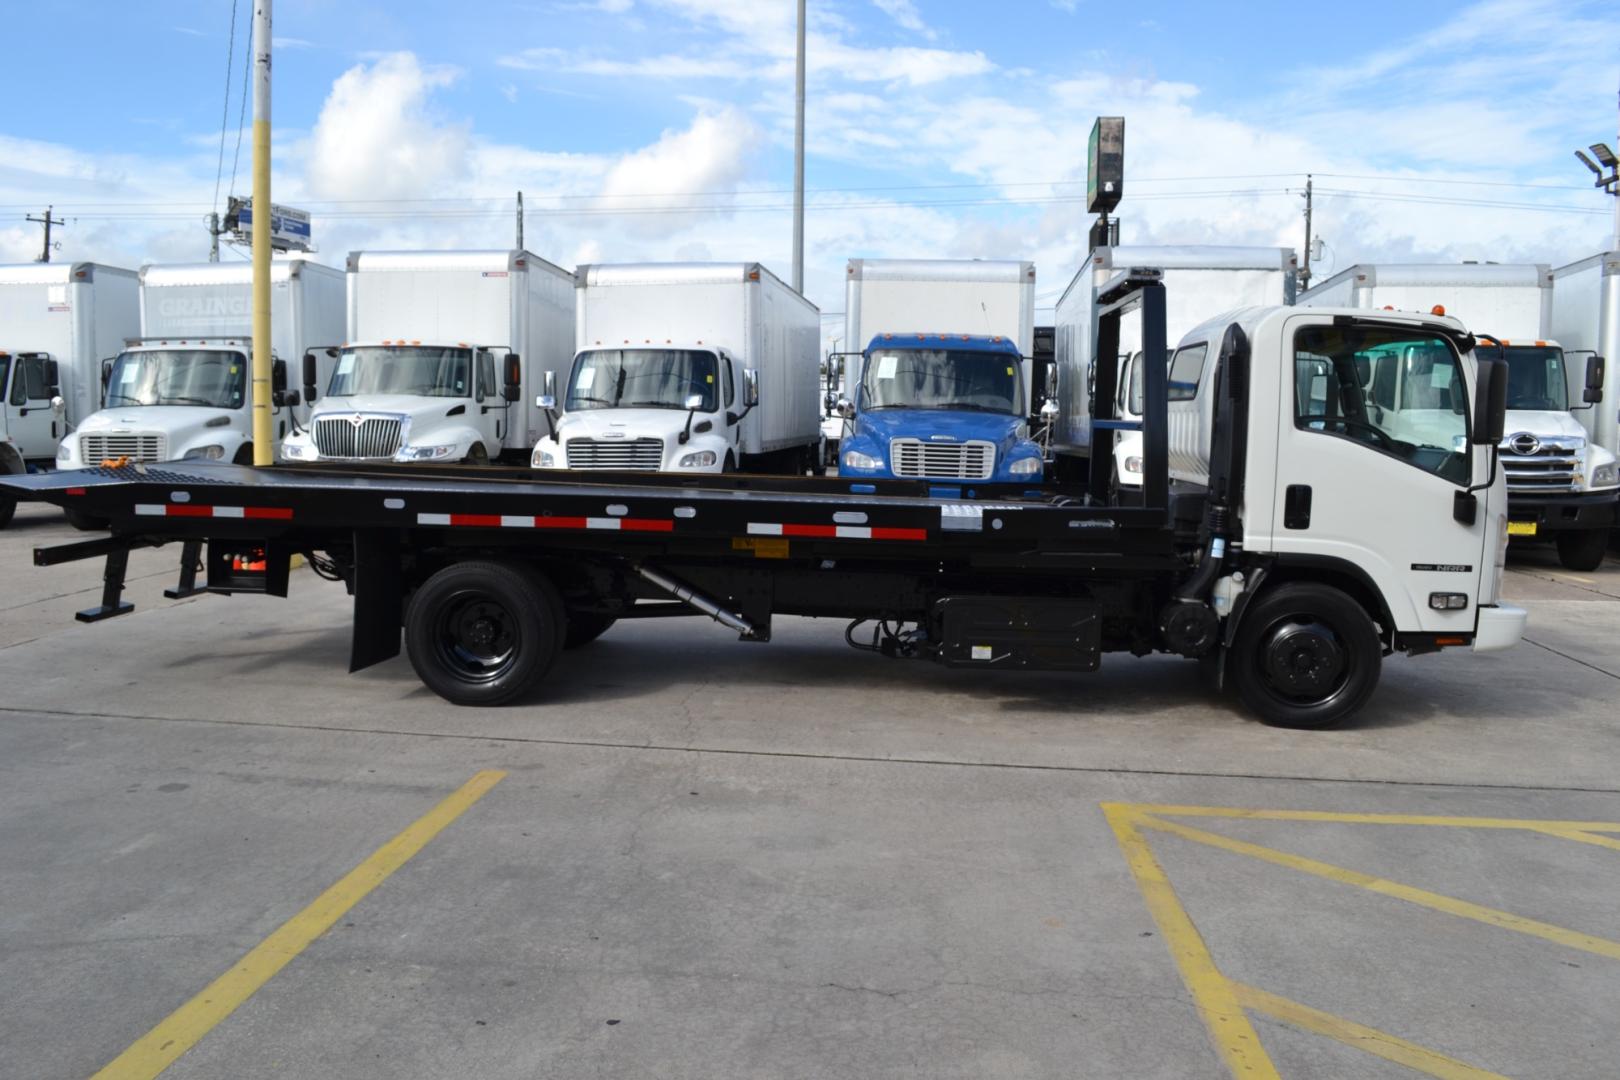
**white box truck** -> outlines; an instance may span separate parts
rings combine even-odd
[[[248,263],[147,264],[140,272],[140,337],[129,340],[106,370],[103,408],[80,423],[76,432],[63,440],[58,451],[58,468],[79,468],[119,459],[140,463],[213,458],[248,464],[253,460],[250,375],[252,350],[252,266]],[[271,336],[276,402],[272,417],[274,437],[278,440],[304,420],[305,410],[284,396],[288,358],[297,358],[308,346],[333,340],[342,330],[343,274],[300,255],[273,260],[271,276]],[[81,528],[100,527],[100,520],[70,511],[68,519]]]
[[[1118,274],[1134,267],[1151,267],[1164,272],[1168,344],[1173,348],[1190,329],[1213,316],[1254,306],[1286,306],[1295,300],[1297,257],[1292,248],[1212,245],[1124,245],[1094,249],[1060,298],[1055,311],[1055,361],[1059,418],[1053,430],[1052,447],[1060,470],[1070,472],[1089,459],[1093,443],[1093,399],[1097,376],[1093,344],[1096,322],[1096,290]],[[1121,320],[1113,414],[1121,421],[1139,425],[1142,419],[1141,318],[1134,313]],[[1139,430],[1121,430],[1113,443],[1113,468],[1118,488],[1128,491],[1141,489],[1143,469],[1142,438]]]
[[[1592,570],[1601,563],[1615,516],[1617,482],[1614,444],[1592,436],[1588,426],[1616,407],[1612,395],[1599,404],[1585,399],[1590,358],[1567,357],[1554,328],[1554,275],[1546,264],[1362,264],[1347,268],[1299,296],[1299,305],[1443,313],[1459,319],[1476,335],[1493,338],[1508,366],[1507,429],[1500,451],[1510,499],[1509,535],[1519,539],[1549,537],[1555,540],[1561,564],[1571,569]],[[1390,408],[1399,396],[1444,394],[1445,388],[1426,385],[1422,358],[1414,358],[1406,368],[1381,367],[1382,378],[1362,388],[1376,408]]]
[[[1012,260],[908,260],[850,259],[846,274],[844,397],[836,404],[845,421],[839,443],[839,475],[848,477],[911,478],[947,481],[1034,482],[1044,473],[1044,456],[1031,434],[1030,417],[1040,405],[1031,396],[1036,270],[1032,262]]]
[[[1571,363],[1572,397],[1597,397],[1594,408],[1576,413],[1593,445],[1620,457],[1620,251],[1606,251],[1552,271],[1553,287],[1551,333],[1564,347]],[[1575,380],[1576,375],[1597,356],[1603,359],[1597,366],[1600,385],[1589,385],[1594,379]],[[1615,524],[1620,526],[1620,506],[1615,510]]]
[[[0,266],[0,472],[15,474],[55,466],[60,440],[100,407],[101,361],[116,354],[126,339],[139,332],[138,277],[134,271],[87,262],[70,263],[35,263]],[[0,528],[9,522],[15,507],[14,501],[0,500]]]
[[[581,266],[578,271],[576,329],[577,352],[560,402],[549,389],[540,403],[555,426],[533,446],[533,467],[716,473],[734,471],[801,473],[813,467],[820,453],[819,310],[757,262],[742,263],[661,263]]]
[[[292,461],[526,462],[535,441],[546,431],[545,420],[523,388],[543,386],[545,378],[567,370],[574,348],[574,275],[524,250],[502,249],[469,251],[352,252],[347,261],[347,338],[323,342],[306,363],[304,398],[313,402],[312,422],[283,441],[283,458]],[[321,381],[322,360],[333,362],[329,383]]]

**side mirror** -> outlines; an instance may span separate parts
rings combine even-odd
[[[278,404],[290,407],[296,407],[303,403],[300,393],[296,390],[288,390],[281,392]]]
[[[287,370],[286,361],[275,358],[272,362],[272,393],[285,392],[287,385]]]
[[[54,398],[58,397],[60,393],[59,374],[59,366],[56,360],[47,358],[43,361],[42,368],[47,390],[47,397]]]
[[[840,398],[836,403],[836,411],[839,416],[846,419],[853,419],[856,411],[853,402],[846,398]]]
[[[838,398],[836,392],[832,390],[828,390],[824,397],[824,411],[830,415],[837,409]]]
[[[52,395],[50,402],[51,409],[59,417],[65,414],[66,404],[65,399],[60,394]]]
[[[556,405],[556,400],[554,396],[550,394],[543,394],[536,397],[536,407],[549,412],[555,409]]]
[[[1041,420],[1045,423],[1050,425],[1056,422],[1060,415],[1060,410],[1058,405],[1055,400],[1048,398],[1041,408],[1040,413]]]
[[[521,380],[522,374],[520,357],[515,353],[507,352],[503,358],[504,368],[503,398],[509,402],[516,402],[521,400]]]
[[[759,378],[757,369],[749,368],[743,371],[745,396],[745,405],[751,408],[757,405],[759,400]]]
[[[1490,446],[1498,445],[1504,436],[1507,393],[1507,366],[1505,361],[1476,359],[1477,377],[1474,408],[1475,426],[1471,442],[1475,445]]]
[[[1587,360],[1583,401],[1588,404],[1595,404],[1601,402],[1603,398],[1603,388],[1606,370],[1606,359],[1600,355],[1593,355]]]
[[[104,391],[110,381],[110,378],[115,360],[115,358],[108,358],[101,361],[100,381]]]
[[[316,358],[313,352],[306,352],[302,359],[302,372],[305,400],[312,404],[317,400],[317,390],[318,374]]]

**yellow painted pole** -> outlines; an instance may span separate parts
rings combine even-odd
[[[254,25],[255,77],[253,121],[252,308],[252,369],[251,392],[253,461],[257,467],[272,464],[274,457],[272,413],[271,275],[272,261],[271,238],[272,197],[271,192],[271,0],[256,0]]]

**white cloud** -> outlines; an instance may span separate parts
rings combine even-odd
[[[750,153],[759,140],[758,129],[746,115],[735,109],[699,115],[685,131],[665,131],[655,143],[624,157],[612,166],[602,184],[598,206],[618,210],[642,210],[650,205],[691,208],[727,205],[729,198],[725,193],[734,191],[748,169]],[[691,213],[679,215],[642,214],[626,219],[626,229],[641,236],[664,235],[693,226]]]
[[[926,25],[912,0],[872,0],[873,4],[903,28],[923,35],[932,40],[937,34]]]
[[[516,85],[509,83],[501,86],[501,93],[509,103],[516,103],[519,96],[519,92]]]

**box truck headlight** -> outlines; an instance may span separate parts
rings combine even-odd
[[[222,459],[224,455],[224,449],[222,445],[215,444],[206,446],[193,448],[186,451],[183,456],[184,460],[209,459],[214,460]]]
[[[439,460],[453,456],[459,448],[455,445],[441,445],[439,446],[408,446],[401,449],[396,456],[396,460],[405,461],[430,460]]]
[[[1140,475],[1143,470],[1143,458],[1139,456],[1127,456],[1124,462],[1124,470],[1128,473]]]
[[[1591,483],[1593,487],[1605,487],[1615,485],[1617,481],[1617,471],[1620,467],[1617,463],[1610,463],[1596,467],[1592,472]]]
[[[679,459],[678,467],[685,468],[693,468],[712,467],[718,459],[716,453],[710,449],[687,454]]]
[[[282,452],[284,457],[290,460],[298,460],[313,459],[315,455],[314,447],[309,447],[296,443],[283,443]]]
[[[59,447],[56,456],[56,460],[60,462],[64,462],[71,459],[71,448],[66,440]]]
[[[1039,457],[1026,457],[1012,461],[1008,467],[1009,473],[1014,476],[1025,477],[1038,476],[1043,470],[1044,462]]]
[[[556,460],[553,454],[537,446],[531,453],[531,468],[556,468]]]
[[[884,468],[884,461],[881,456],[869,455],[852,449],[844,452],[842,456],[842,462],[845,467],[853,469],[870,470],[879,470]]]

